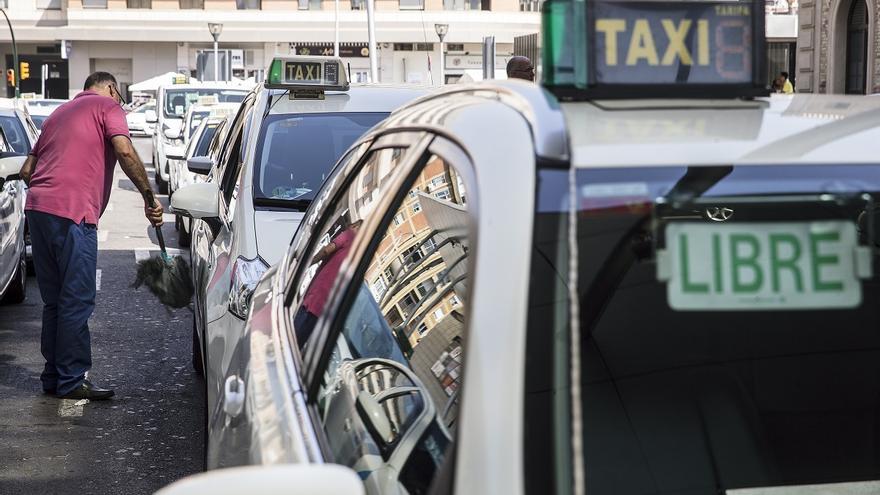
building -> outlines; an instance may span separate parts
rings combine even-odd
[[[224,24],[219,40],[222,61],[230,61],[224,73],[260,79],[271,59],[276,55],[332,53],[336,3],[328,0],[0,0],[13,22],[20,55],[26,69],[20,82],[21,91],[41,93],[44,82],[48,97],[67,97],[77,92],[90,71],[103,70],[116,74],[122,88],[168,71],[180,71],[202,76],[205,66],[212,67],[213,40],[206,23],[211,22]],[[480,79],[482,72],[481,42],[484,36],[496,36],[496,66],[501,72],[512,53],[515,36],[539,31],[540,13],[529,11],[530,3],[519,0],[376,0],[375,20],[380,82],[438,84],[441,46],[434,24],[448,24],[445,46],[446,81],[453,82],[462,77]],[[355,81],[364,81],[370,76],[365,0],[339,0],[340,51]],[[0,28],[0,46],[7,70],[12,68],[12,49],[8,32]],[[11,94],[11,85],[7,82],[7,94]]]
[[[880,92],[880,33],[876,28],[880,13],[880,0],[803,0],[800,6],[797,63],[797,90],[803,92],[828,93],[867,94]]]

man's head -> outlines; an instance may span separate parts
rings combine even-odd
[[[114,76],[107,72],[97,71],[88,76],[84,84],[84,90],[94,92],[107,97],[113,98],[117,103],[124,104],[125,102],[118,88],[117,82]]]
[[[789,73],[784,71],[780,73],[781,77],[788,81],[789,77]]]
[[[513,78],[522,79],[530,81],[535,81],[535,72],[533,64],[527,57],[521,56],[516,56],[511,58],[507,65],[506,70],[508,78]]]

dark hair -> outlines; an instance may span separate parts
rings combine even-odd
[[[89,75],[85,81],[83,89],[88,90],[93,87],[97,86],[103,83],[110,83],[117,84],[116,78],[110,73],[101,71],[97,71]]]
[[[787,79],[789,78],[789,73],[787,72],[781,72],[780,74]]]

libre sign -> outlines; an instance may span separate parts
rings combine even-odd
[[[859,246],[855,224],[844,221],[711,224],[695,223],[672,223],[667,226],[665,234],[667,250],[658,253],[658,278],[668,281],[667,293],[669,305],[675,310],[785,310],[856,307],[863,301],[860,278],[871,277],[871,254],[869,249]]]

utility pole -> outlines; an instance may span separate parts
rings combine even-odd
[[[368,32],[368,46],[370,62],[371,83],[379,83],[378,66],[374,19],[374,0],[366,0],[367,8]]]
[[[335,17],[334,54],[335,57],[339,57],[339,0],[335,0]]]
[[[16,40],[15,41],[14,31],[9,18],[4,9],[0,9],[7,22],[10,32],[13,50],[13,64],[14,68],[13,71],[15,94],[16,99],[20,96],[19,75],[20,68]]]

